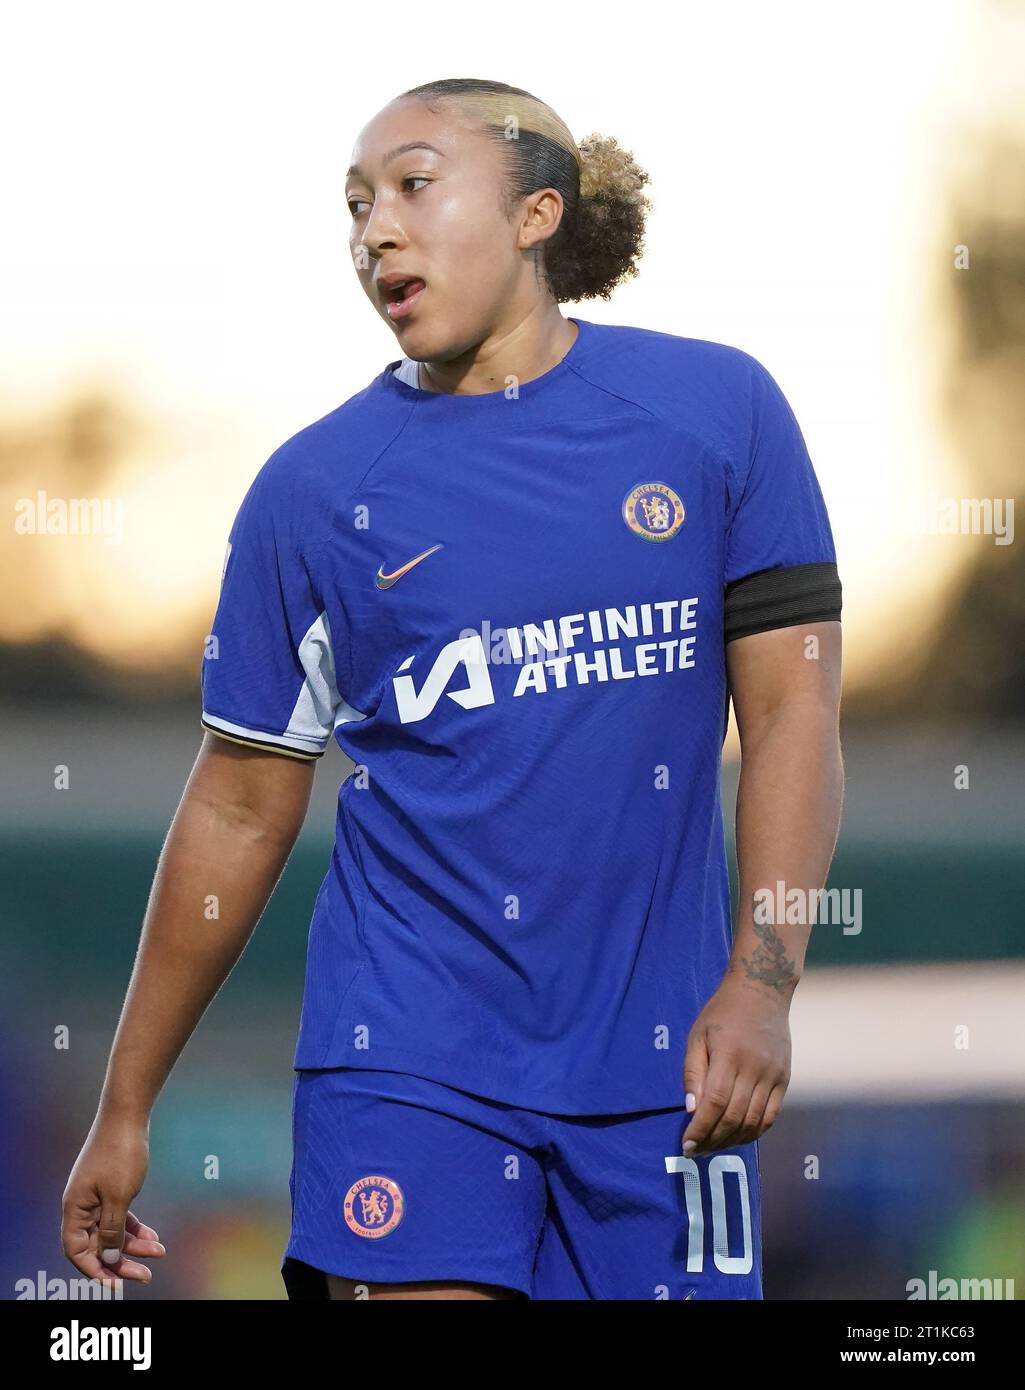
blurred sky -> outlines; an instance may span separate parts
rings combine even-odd
[[[110,394],[137,420],[100,492],[125,499],[125,539],[4,537],[2,564],[24,575],[25,548],[46,543],[48,599],[11,605],[0,635],[25,641],[56,628],[119,663],[160,663],[212,614],[229,524],[249,480],[276,445],[362,388],[401,350],[360,290],[348,254],[343,175],[359,127],[400,90],[437,77],[483,76],[527,88],[556,108],[579,140],[593,131],[615,135],[650,173],[654,207],[640,276],[611,299],[564,307],[570,315],[731,343],[757,356],[780,382],[800,421],[830,506],[844,583],[849,678],[864,677],[904,626],[904,615],[938,603],[977,537],[939,547],[907,526],[907,502],[967,488],[934,402],[949,329],[936,288],[954,272],[947,206],[973,133],[1018,99],[1024,7],[998,0],[904,0],[899,4],[727,3],[627,10],[618,5],[554,6],[540,12],[457,3],[429,8],[400,1],[378,10],[322,3],[100,3],[43,3],[6,11],[0,71],[5,201],[0,262],[0,429],[16,435],[84,390]],[[43,461],[6,485],[4,503],[39,486],[59,491]]]

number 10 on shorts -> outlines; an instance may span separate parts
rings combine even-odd
[[[746,1167],[743,1159],[737,1154],[713,1155],[707,1166],[712,1225],[714,1261],[716,1269],[725,1274],[749,1274],[752,1268],[753,1256],[751,1211]],[[699,1273],[703,1270],[705,1221],[700,1167],[694,1159],[676,1155],[665,1156],[666,1172],[682,1174],[688,1219],[688,1244],[687,1273]],[[741,1254],[730,1256],[724,1176],[728,1173],[736,1175],[742,1221],[743,1247]]]

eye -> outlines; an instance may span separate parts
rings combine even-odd
[[[362,215],[359,209],[369,207],[370,203],[362,199],[354,198],[347,201],[347,205],[353,217],[356,218]],[[408,184],[429,184],[434,181],[423,176],[407,176],[400,180],[400,185],[404,190]],[[420,191],[417,187],[407,190],[413,193]]]

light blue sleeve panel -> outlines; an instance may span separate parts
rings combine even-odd
[[[243,499],[230,532],[219,598],[201,669],[203,727],[224,738],[297,757],[318,758],[324,753],[337,723],[362,716],[346,704],[337,688],[332,625],[308,557],[299,540],[304,528],[296,512],[298,490],[288,477],[287,459],[278,452],[263,466]]]

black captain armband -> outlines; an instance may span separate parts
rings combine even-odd
[[[744,577],[726,585],[724,605],[724,642],[766,631],[810,623],[841,620],[842,588],[835,563],[815,563],[764,570]]]

